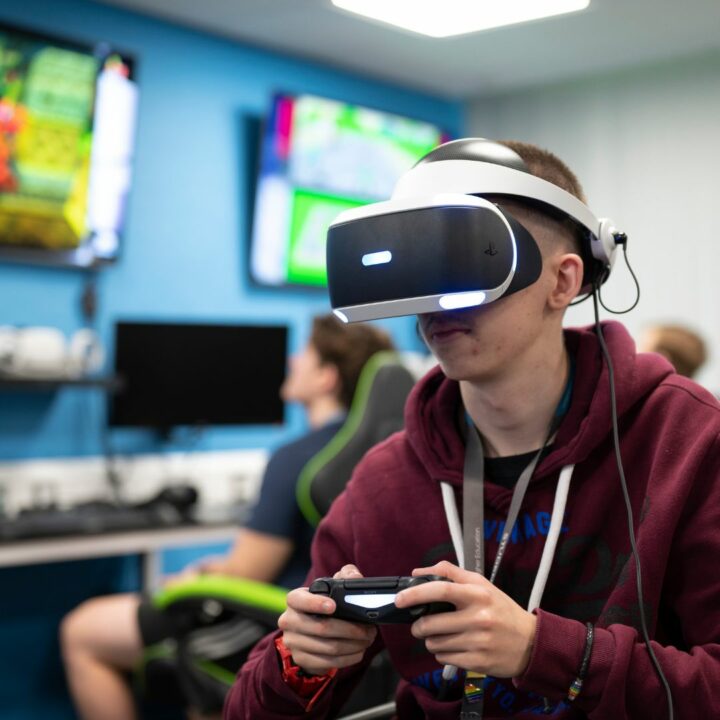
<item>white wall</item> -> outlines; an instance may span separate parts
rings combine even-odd
[[[645,325],[658,321],[682,322],[695,328],[708,340],[712,356],[698,380],[717,390],[720,386],[720,52],[658,66],[474,101],[470,108],[468,129],[472,135],[499,139],[509,138],[533,142],[556,153],[570,165],[581,180],[592,208],[598,215],[612,217],[629,236],[628,252],[643,289],[639,307],[621,319],[636,337]],[[626,307],[633,299],[633,286],[621,258],[603,296],[610,307]],[[592,322],[590,302],[570,311],[568,319],[571,324]]]

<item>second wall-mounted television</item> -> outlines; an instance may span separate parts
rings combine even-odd
[[[117,259],[131,178],[138,97],[133,58],[104,43],[83,43],[0,23],[0,259],[62,266],[95,267]]]
[[[276,95],[262,134],[260,168],[256,193],[250,253],[250,272],[253,280],[262,285],[278,287],[303,286],[326,287],[325,248],[327,227],[340,211],[372,202],[388,199],[398,178],[426,153],[450,137],[439,127],[430,123],[368,108],[310,95]]]

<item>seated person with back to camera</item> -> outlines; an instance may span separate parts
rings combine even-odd
[[[272,455],[264,473],[259,499],[227,556],[212,559],[173,578],[171,582],[186,580],[199,572],[231,575],[290,588],[300,583],[310,569],[309,549],[314,529],[299,511],[295,495],[296,482],[303,466],[333,438],[342,425],[353,396],[361,370],[375,352],[392,349],[392,342],[386,333],[370,325],[346,326],[331,315],[314,317],[310,338],[303,350],[291,358],[289,372],[281,389],[283,400],[303,404],[310,430],[305,436],[278,449]],[[153,644],[173,633],[168,620],[147,601],[135,593],[90,599],[63,619],[61,630],[62,651],[71,693],[80,716],[85,720],[131,720],[136,714],[133,698],[124,674],[136,666],[142,655],[143,647]]]
[[[336,311],[350,320],[417,314],[420,332],[440,364],[417,383],[406,404],[405,429],[368,453],[319,527],[312,544],[313,563],[305,585],[321,577],[347,581],[364,577],[438,575],[452,582],[429,581],[400,591],[393,600],[400,611],[440,601],[456,608],[398,625],[348,621],[335,616],[337,601],[302,587],[291,591],[277,631],[259,642],[242,668],[225,704],[225,720],[317,719],[334,717],[374,656],[385,647],[401,677],[396,696],[398,720],[468,720],[535,717],[615,719],[720,717],[720,479],[720,405],[706,390],[680,375],[659,355],[638,353],[623,325],[598,320],[599,291],[626,236],[590,212],[575,174],[553,154],[526,143],[465,139],[437,148],[401,178],[391,200],[341,214],[328,233],[328,272]],[[387,282],[368,283],[359,262],[352,278],[338,274],[378,236],[392,252],[393,263],[380,266]],[[597,322],[588,328],[564,329],[565,310],[578,295],[592,296]],[[406,255],[412,256],[414,277],[403,276]]]
[[[638,352],[655,352],[666,358],[673,366],[678,374],[691,378],[695,378],[707,360],[707,348],[704,340],[699,334],[687,326],[675,324],[659,324],[646,327],[638,341]]]

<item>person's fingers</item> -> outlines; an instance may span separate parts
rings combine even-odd
[[[369,645],[374,640],[377,630],[374,626],[348,622],[344,620],[320,616],[315,616],[289,609],[280,616],[277,626],[284,631],[291,631],[301,634],[323,638],[356,640],[364,642]]]
[[[316,674],[323,674],[332,668],[348,667],[361,662],[367,649],[372,643],[377,633],[377,628],[369,625],[362,625],[326,617],[308,615],[291,609],[282,614],[278,624],[283,631],[283,641],[292,654],[294,661],[306,671]]]
[[[441,581],[433,581],[403,590],[395,597],[395,605],[400,608],[404,608],[431,603],[443,602],[452,604],[456,608],[460,608],[466,604],[470,598],[469,586]],[[481,592],[477,588],[473,588],[478,596]]]
[[[454,564],[447,561],[442,561],[430,567],[417,568],[412,571],[412,576],[429,575],[436,575],[447,578],[457,583],[474,584],[489,584],[488,580],[478,573],[466,570]]]
[[[406,607],[431,602],[450,602],[459,608],[468,601],[481,602],[490,597],[493,590],[492,584],[484,577],[477,573],[465,570],[445,560],[433,566],[413,570],[413,576],[428,575],[435,575],[446,578],[453,582],[448,582],[439,580],[420,584],[402,591],[396,596],[395,603],[398,607]]]
[[[291,650],[294,662],[305,671],[317,675],[323,675],[333,669],[338,669],[359,664],[363,659],[364,655],[364,651],[349,655],[341,656],[334,656],[307,654],[300,650],[292,649],[286,642],[286,646]]]
[[[164,584],[167,587],[173,587],[190,581],[198,575],[197,571],[193,569],[186,569],[165,579]]]
[[[300,588],[290,592],[287,597],[287,608],[278,621],[278,626],[283,632],[283,641],[292,654],[294,661],[302,668],[315,674],[322,674],[331,669],[352,666],[362,661],[365,652],[378,634],[375,626],[348,622],[331,617],[336,607],[335,602],[323,595],[310,593],[307,588]],[[348,564],[333,575],[335,579],[363,578],[356,566]]]
[[[427,615],[416,620],[411,627],[411,632],[414,637],[421,639],[437,636],[448,635],[465,632],[472,622],[477,629],[484,630],[489,628],[489,623],[484,622],[482,616],[478,617],[478,612],[472,614],[466,611],[453,611],[451,612]]]
[[[326,596],[310,593],[307,588],[298,588],[288,593],[287,598],[287,604],[288,608],[303,613],[322,615],[329,615],[333,613],[335,609],[335,602]]]
[[[363,576],[355,565],[351,564],[347,564],[334,574],[332,578],[337,579],[362,578]]]
[[[395,600],[396,607],[406,607],[431,602],[440,602],[438,601],[452,602],[451,596],[456,590],[451,583],[440,581],[433,581],[403,590],[396,595]]]
[[[293,653],[299,650],[309,655],[335,657],[341,657],[365,652],[372,640],[367,634],[360,639],[312,636],[289,631],[284,633],[284,642],[288,647],[292,646]]]
[[[469,652],[467,634],[461,632],[444,635],[435,635],[425,638],[424,641],[427,650],[434,655],[441,653],[454,653]],[[475,633],[473,637],[475,641],[472,648],[473,652],[479,652],[487,649],[489,635],[482,635]]]

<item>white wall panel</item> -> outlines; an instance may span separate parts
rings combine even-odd
[[[645,325],[658,321],[684,322],[699,330],[711,346],[712,358],[698,379],[713,389],[720,389],[720,54],[715,53],[654,67],[501,96],[478,99],[471,104],[468,125],[470,134],[493,138],[510,138],[536,143],[556,153],[576,170],[595,213],[612,217],[629,234],[629,255],[642,285],[642,299],[635,311],[621,319],[636,337]],[[626,306],[633,297],[632,283],[620,261],[604,295],[607,305]],[[569,312],[568,324],[592,322],[590,302]]]

